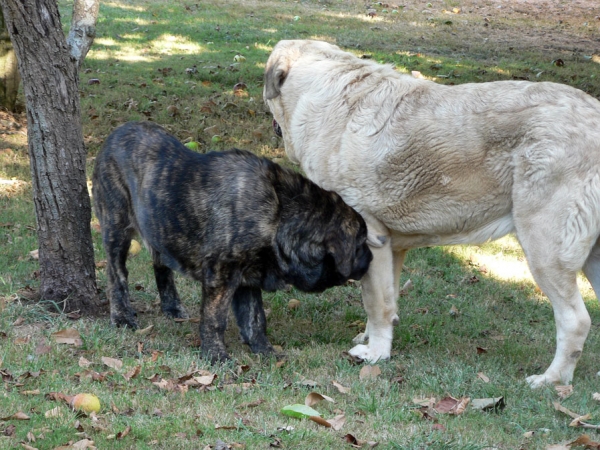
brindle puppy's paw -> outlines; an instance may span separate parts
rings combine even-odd
[[[164,315],[167,317],[175,319],[189,319],[190,317],[187,311],[183,305],[179,304],[173,306],[163,307],[161,308]]]
[[[116,311],[111,312],[111,324],[118,327],[128,327],[134,330],[138,329],[138,324],[136,319],[137,313],[133,310],[129,310],[125,311]]]
[[[204,345],[203,341],[201,348],[202,356],[207,359],[212,363],[210,364],[216,364],[224,362],[230,361],[231,359],[229,355],[225,349],[217,345]]]
[[[267,355],[272,355],[276,353],[275,350],[271,344],[267,341],[265,342],[260,342],[250,343],[249,345],[252,352],[256,354]]]

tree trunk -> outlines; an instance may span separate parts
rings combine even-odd
[[[74,2],[72,19],[70,31],[67,39],[67,43],[70,48],[71,57],[75,59],[80,67],[94,40],[96,32],[96,22],[99,10],[99,0],[75,0]]]
[[[18,70],[16,56],[6,28],[2,10],[0,7],[0,107],[12,112],[15,112],[16,101],[20,82],[20,78]]]
[[[40,290],[41,299],[56,301],[67,312],[79,310],[86,315],[98,312],[99,304],[96,286],[94,256],[90,230],[91,208],[86,181],[86,155],[81,126],[77,63],[71,57],[62,29],[56,0],[1,0],[6,22],[17,56],[26,100],[28,124],[28,143],[39,244]]]

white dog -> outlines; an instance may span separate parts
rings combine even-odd
[[[548,383],[570,383],[592,322],[576,284],[576,274],[582,269],[598,296],[600,289],[600,102],[581,91],[558,83],[511,81],[446,86],[398,73],[392,67],[356,57],[329,43],[306,40],[283,40],[276,45],[266,64],[264,98],[282,132],[287,156],[300,165],[309,178],[325,189],[335,191],[365,218],[371,235],[379,237],[380,246],[372,249],[375,258],[362,282],[362,298],[369,319],[362,342],[368,337],[368,345],[356,345],[349,353],[372,362],[390,356],[393,327],[398,321],[396,300],[399,294],[399,278],[405,255],[410,248],[455,244],[478,244],[515,231],[536,281],[553,305],[557,329],[557,345],[554,359],[544,374],[526,378],[533,388]]]

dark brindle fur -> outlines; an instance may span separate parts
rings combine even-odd
[[[266,320],[262,305],[261,290],[272,291],[291,284],[304,291],[317,292],[343,283],[350,278],[358,279],[366,272],[372,256],[366,243],[367,233],[363,219],[336,194],[323,190],[299,174],[242,150],[209,153],[204,155],[190,151],[162,128],[150,122],[125,124],[111,133],[97,158],[93,179],[93,196],[107,257],[108,295],[110,299],[112,324],[137,328],[136,313],[130,303],[127,281],[126,259],[131,240],[135,232],[140,234],[151,253],[162,310],[168,317],[188,318],[174,285],[173,269],[202,282],[202,316],[200,334],[202,351],[213,360],[228,358],[224,342],[229,306],[232,305],[242,337],[254,352],[269,354],[273,349],[266,336]]]

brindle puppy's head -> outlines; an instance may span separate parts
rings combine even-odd
[[[360,279],[367,271],[372,258],[372,254],[367,244],[367,227],[362,217],[342,200],[338,194],[324,190],[308,180],[294,173],[294,177],[285,177],[277,189],[282,209],[280,223],[275,236],[275,250],[283,280],[301,290],[309,292],[320,292],[330,287],[344,284],[348,279]]]

